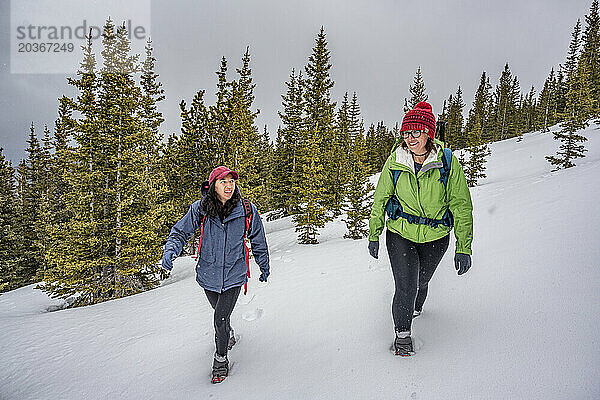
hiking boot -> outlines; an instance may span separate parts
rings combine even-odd
[[[229,333],[228,350],[231,350],[236,343],[236,340],[234,334],[234,330],[232,329],[230,329]]]
[[[410,356],[414,354],[412,340],[410,336],[402,337],[404,338],[398,337],[395,338],[394,345],[395,355],[404,356]]]
[[[220,383],[228,376],[229,368],[229,364],[228,360],[226,356],[222,357],[215,354],[214,361],[213,359],[212,378],[211,382],[214,384]]]

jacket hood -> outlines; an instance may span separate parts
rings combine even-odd
[[[208,180],[205,180],[201,185],[201,196],[202,198],[206,197],[207,194],[210,186]]]
[[[442,167],[441,157],[443,156],[444,143],[434,138],[433,143],[433,149],[423,163],[422,172],[425,172],[430,169]],[[395,157],[394,159],[395,163],[405,167],[415,172],[414,163],[411,152],[401,146],[398,146],[395,151]]]

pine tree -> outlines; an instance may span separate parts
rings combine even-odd
[[[590,116],[600,116],[600,23],[599,4],[598,0],[593,0],[589,13],[585,17],[586,26],[583,33],[582,40],[582,49],[580,57],[585,63],[584,69],[590,75],[585,79],[590,82],[591,96],[593,101]]]
[[[520,125],[519,134],[522,138],[522,133],[527,132],[531,132],[537,130],[537,118],[536,111],[537,107],[535,95],[535,88],[532,86],[528,94],[522,99],[521,106],[519,110],[520,120]]]
[[[103,66],[98,72],[90,38],[84,49],[84,59],[78,72],[79,78],[67,81],[79,91],[78,97],[70,102],[79,114],[72,124],[73,147],[66,151],[69,168],[64,174],[69,190],[65,198],[65,207],[70,219],[59,223],[59,229],[53,229],[53,246],[48,255],[52,267],[45,271],[42,289],[57,297],[72,297],[71,306],[91,304],[136,293],[153,288],[158,284],[158,271],[156,263],[161,253],[161,216],[158,195],[161,190],[161,178],[154,175],[158,169],[153,163],[148,166],[147,161],[156,155],[158,127],[161,115],[148,113],[152,108],[149,92],[136,84],[133,75],[138,69],[138,55],[130,55],[130,45],[124,25],[115,28],[110,19],[105,24],[102,37]],[[146,85],[151,81],[152,68],[148,64],[143,79]]]
[[[149,218],[160,224],[159,232],[161,237],[167,236],[171,228],[173,219],[177,218],[176,209],[169,192],[169,179],[164,168],[164,164],[161,160],[161,151],[163,147],[160,143],[164,137],[159,130],[160,126],[164,121],[162,113],[158,111],[158,104],[165,99],[164,90],[155,69],[156,60],[151,40],[149,38],[145,47],[145,57],[141,66],[141,76],[140,80],[141,94],[139,108],[140,129],[144,130],[140,148],[145,158],[145,162],[143,172],[139,177],[148,189],[142,199],[145,206],[149,208],[152,214]],[[152,230],[157,228],[147,227]]]
[[[42,270],[44,263],[43,233],[42,220],[40,213],[46,203],[44,194],[47,176],[46,171],[48,167],[45,154],[35,133],[35,128],[33,122],[30,127],[30,131],[26,151],[28,155],[26,159],[21,162],[17,170],[17,196],[19,204],[19,215],[17,232],[20,238],[20,256],[17,271],[17,286],[22,286],[35,282],[38,271]]]
[[[385,126],[384,121],[381,121],[376,124],[371,124],[365,136],[365,141],[366,151],[365,156],[367,160],[368,170],[370,175],[380,172],[400,136],[398,122],[391,131]]]
[[[361,123],[360,116],[360,107],[358,103],[357,94],[358,93],[354,92],[352,98],[348,111],[349,123],[349,130],[348,128],[350,142],[354,143],[356,137],[364,131],[364,128]]]
[[[333,200],[341,206],[347,196],[347,187],[344,183],[351,179],[352,169],[350,162],[351,155],[356,138],[364,129],[361,124],[360,115],[360,108],[356,92],[353,93],[351,102],[349,101],[347,92],[346,92],[337,114],[335,130],[334,131],[335,135],[333,152],[335,159],[339,160],[335,166],[337,169],[337,179],[339,187]]]
[[[283,112],[278,112],[283,124],[279,129],[275,146],[274,163],[271,169],[272,176],[270,180],[271,184],[270,190],[274,208],[280,210],[272,217],[280,217],[294,214],[297,210],[300,194],[293,189],[301,187],[299,180],[300,165],[299,160],[299,151],[302,146],[300,133],[304,130],[304,103],[302,73],[296,74],[293,68],[289,80],[286,84],[287,88],[286,94],[282,96]]]
[[[336,104],[331,101],[330,91],[333,87],[334,83],[330,76],[330,52],[327,48],[327,40],[322,26],[305,69],[306,77],[303,81],[304,85],[305,109],[305,129],[312,134],[315,130],[319,138],[318,154],[314,155],[323,163],[322,185],[324,185],[323,204],[335,217],[341,212],[341,199],[343,194],[337,178],[337,164],[342,161],[336,157],[335,147],[340,144],[335,142],[334,112]],[[326,219],[331,221],[331,215],[327,214]]]
[[[171,198],[179,214],[183,213],[191,203],[201,197],[201,184],[213,168],[219,165],[225,165],[241,174],[239,185],[243,197],[248,199],[265,212],[274,203],[267,188],[267,182],[272,174],[271,167],[275,159],[267,132],[260,133],[255,123],[259,110],[253,110],[254,92],[255,85],[251,75],[249,47],[242,57],[242,66],[236,69],[239,79],[230,81],[227,77],[227,62],[224,56],[221,60],[220,70],[216,72],[218,79],[215,105],[206,106],[204,98],[205,90],[198,90],[189,107],[183,99],[180,104],[182,122],[181,137],[171,136],[165,148],[164,168]],[[193,237],[186,249],[191,250],[195,248]]]
[[[396,122],[394,126],[391,130],[386,129],[386,137],[384,141],[384,144],[388,145],[387,150],[388,148],[388,153],[392,151],[391,150],[396,142],[401,138],[400,131],[400,126],[398,122]],[[381,125],[384,126],[383,121],[381,121]]]
[[[272,197],[272,193],[270,190],[270,181],[272,174],[272,168],[274,160],[275,149],[274,144],[270,138],[271,135],[267,128],[267,125],[265,124],[261,135],[260,135],[256,144],[256,152],[262,155],[257,165],[260,170],[261,186],[258,197],[256,199],[260,212],[266,212],[274,210]]]
[[[180,101],[181,116],[182,120],[181,127],[181,134],[179,138],[174,137],[169,141],[168,150],[167,177],[172,195],[176,202],[176,208],[182,216],[192,202],[201,197],[201,184],[215,166],[225,164],[221,152],[221,144],[222,138],[218,137],[219,131],[213,128],[215,114],[204,105],[204,90],[200,90],[194,96],[188,110],[185,100]]]
[[[375,125],[371,124],[368,129],[365,136],[365,140],[366,152],[365,156],[369,167],[369,174],[371,175],[376,173],[381,170],[382,166],[379,166],[379,144],[376,136]]]
[[[486,134],[489,122],[492,97],[491,92],[491,85],[485,71],[483,71],[478,88],[476,92],[472,107],[469,112],[468,118],[465,127],[465,132],[472,132],[476,124],[478,123],[481,131],[481,137],[484,142],[489,141],[493,138]]]
[[[320,152],[322,137],[319,133],[318,125],[311,130],[305,133],[306,137],[306,144],[302,149],[300,156],[300,177],[301,186],[294,189],[300,193],[300,203],[298,213],[294,215],[293,220],[296,226],[296,232],[299,232],[298,240],[300,244],[318,244],[317,238],[319,229],[324,227],[327,214],[327,210],[325,206],[325,186],[322,181],[323,177],[325,176],[323,162],[320,158]]]
[[[143,128],[148,129],[147,138],[147,143],[143,143],[143,148],[146,154],[146,161],[145,172],[150,173],[157,173],[158,171],[151,168],[155,168],[159,165],[155,162],[159,157],[159,148],[158,143],[162,140],[162,136],[159,132],[159,126],[165,121],[158,109],[158,103],[165,99],[164,90],[161,83],[158,79],[158,75],[155,71],[155,59],[153,52],[152,41],[149,39],[146,44],[145,49],[145,58],[141,67],[141,78],[142,96],[140,100],[140,119]]]
[[[140,140],[144,133],[139,120],[135,118],[137,99],[141,97],[140,90],[135,84],[132,74],[138,71],[138,55],[129,55],[130,45],[127,39],[124,26],[114,27],[107,24],[103,36],[103,64],[99,92],[99,98],[104,112],[100,116],[100,123],[102,127],[103,176],[104,180],[102,224],[106,234],[106,242],[98,265],[101,269],[100,279],[96,282],[99,286],[100,297],[105,299],[121,297],[138,292],[145,284],[143,275],[136,277],[135,268],[132,264],[136,262],[135,255],[126,253],[125,242],[131,240],[128,233],[136,226],[126,226],[128,221],[127,208],[129,198],[137,188],[133,187],[138,179],[135,165],[129,165],[131,160],[140,157],[139,147],[148,144]],[[136,218],[137,210],[131,209],[131,219]],[[134,207],[137,199],[132,198]],[[142,158],[140,167],[144,168]]]
[[[0,147],[0,293],[14,289],[22,285],[19,273],[19,265],[22,263],[20,254],[20,233],[17,226],[19,222],[19,209],[15,189],[14,170],[10,162],[6,160],[3,152],[3,148]]]
[[[519,135],[519,114],[518,112],[520,105],[521,94],[520,85],[517,77],[515,76],[512,81],[512,83],[509,98],[509,104],[508,104],[511,114],[509,114],[507,120],[506,127],[502,134],[503,135],[510,138]]]
[[[35,223],[36,246],[40,252],[41,263],[40,268],[43,270],[38,272],[39,279],[43,277],[43,272],[47,267],[47,263],[46,256],[51,246],[50,232],[53,219],[53,189],[58,178],[53,175],[52,156],[53,147],[49,129],[45,125],[40,154],[39,176],[37,188],[38,202],[37,219]]]
[[[407,103],[405,98],[404,109],[405,113],[412,109],[421,101],[428,101],[428,96],[426,95],[426,91],[424,82],[421,71],[420,66],[419,66],[415,75],[413,79],[413,85],[409,86],[410,98]]]
[[[223,56],[221,60],[220,70],[216,73],[218,77],[217,90],[216,94],[217,100],[215,105],[209,107],[209,114],[210,112],[208,131],[213,138],[214,146],[214,154],[216,158],[215,162],[208,165],[222,165],[227,164],[226,155],[231,154],[230,141],[231,143],[230,120],[228,113],[228,103],[231,96],[231,83],[227,81],[227,59]]]
[[[463,118],[463,110],[465,105],[462,96],[462,91],[459,85],[455,95],[451,95],[448,100],[447,123],[445,131],[445,145],[453,149],[460,149],[466,147],[466,141],[463,132],[464,119]]]
[[[283,138],[282,129],[280,125],[273,147],[273,151],[269,173],[269,178],[267,184],[267,189],[270,194],[271,207],[273,211],[267,216],[267,220],[271,221],[283,217],[290,215],[290,211],[287,209],[286,205],[288,198],[288,193],[292,186],[285,186],[285,183],[292,180],[287,177],[288,174],[286,170],[291,165],[286,163],[287,157],[286,147]]]
[[[437,115],[436,128],[436,138],[441,141],[445,143],[447,142],[446,127],[448,119],[448,100],[444,100],[441,112]]]
[[[471,187],[475,186],[480,178],[486,178],[485,170],[486,170],[485,164],[487,160],[486,159],[491,153],[487,145],[483,142],[481,129],[479,119],[476,119],[474,126],[471,130],[467,131],[467,151],[469,155],[467,161],[463,163],[467,184]]]
[[[343,238],[360,239],[368,235],[368,223],[367,223],[372,205],[370,198],[371,193],[375,187],[368,181],[369,171],[369,166],[366,160],[366,151],[364,133],[364,128],[361,123],[357,134],[353,135],[352,144],[352,149],[348,159],[348,164],[350,167],[350,172],[346,187],[347,199],[347,205],[345,209],[347,216],[344,220],[348,230],[345,234]]]
[[[513,117],[514,121],[515,131],[515,135],[518,139],[517,138],[517,142],[521,142],[523,138],[522,136],[525,131],[524,131],[526,123],[525,121],[526,117],[525,115],[526,103],[525,105],[526,100],[522,93],[520,93],[517,103],[516,115]]]
[[[556,123],[553,111],[556,107],[557,97],[557,84],[554,71],[554,68],[552,68],[549,75],[539,96],[537,111],[537,114],[540,121],[540,125],[543,132],[547,132],[550,126],[554,125]]]
[[[231,83],[231,95],[228,111],[231,129],[232,140],[230,144],[231,156],[225,165],[229,165],[241,175],[240,187],[245,198],[250,199],[260,210],[266,210],[268,202],[266,188],[266,182],[268,175],[267,154],[270,150],[269,139],[260,134],[255,124],[255,120],[260,110],[252,111],[253,102],[255,98],[253,92],[256,84],[252,83],[249,48],[247,48],[242,60],[242,67],[236,70],[239,76],[238,80]]]
[[[254,122],[260,110],[252,110],[254,99],[254,85],[251,74],[249,47],[242,57],[242,67],[235,70],[239,76],[238,80],[227,81],[227,62],[224,56],[221,60],[220,70],[216,73],[218,77],[216,103],[207,107],[204,103],[204,89],[197,92],[189,108],[184,100],[180,103],[182,122],[182,134],[177,141],[175,154],[179,153],[178,158],[172,154],[168,158],[181,167],[181,175],[175,197],[184,209],[195,199],[201,197],[199,183],[203,181],[213,168],[218,165],[225,165],[239,173],[241,177],[240,186],[243,196],[265,210],[268,200],[266,185],[269,172],[267,160],[261,152],[266,150],[270,151],[270,144],[259,131]],[[168,182],[176,182],[175,177],[169,177]]]
[[[563,121],[566,107],[566,97],[569,89],[566,80],[567,79],[563,72],[563,70],[559,64],[555,88],[555,98],[553,102],[553,119],[558,123]]]
[[[337,181],[342,185],[341,190],[337,190],[334,201],[341,205],[346,195],[346,189],[343,183],[348,181],[351,173],[348,160],[352,149],[352,138],[356,135],[359,130],[360,119],[360,110],[355,92],[351,103],[349,100],[347,91],[336,115],[334,131],[334,141],[335,145],[333,146],[332,153],[337,160],[341,160],[334,166],[337,170]]]
[[[495,140],[503,140],[517,135],[517,118],[518,103],[520,96],[520,85],[517,77],[513,76],[507,63],[501,75],[500,80],[494,95],[493,115],[494,121],[494,133]]]
[[[86,284],[86,276],[93,268],[92,260],[99,255],[90,250],[100,248],[100,228],[97,216],[99,208],[101,180],[98,169],[100,155],[98,149],[100,141],[98,135],[100,128],[98,122],[99,109],[98,94],[99,82],[95,56],[93,51],[90,31],[86,44],[82,46],[83,58],[77,73],[78,78],[68,78],[67,82],[79,93],[75,100],[63,96],[59,103],[60,128],[57,143],[62,143],[61,151],[57,146],[58,164],[65,168],[63,172],[64,187],[68,188],[62,199],[64,206],[64,219],[57,218],[57,223],[53,225],[51,235],[53,246],[48,255],[51,268],[44,271],[44,282],[41,288],[54,296],[70,296],[74,291],[69,287]],[[74,148],[67,148],[68,132],[72,135],[73,142],[77,144]],[[73,112],[79,114],[80,118],[72,119]],[[74,262],[78,263],[77,268],[71,268]],[[77,270],[76,276],[72,275]]]
[[[65,222],[69,217],[66,211],[65,198],[70,189],[64,177],[69,168],[69,155],[70,151],[69,142],[71,138],[73,128],[75,123],[72,117],[72,113],[75,107],[69,98],[64,96],[59,99],[58,117],[55,122],[53,143],[54,153],[52,157],[51,165],[52,187],[50,191],[51,199],[51,204],[52,226]]]
[[[572,32],[572,39],[570,43],[565,64],[564,63],[563,70],[566,77],[567,89],[574,77],[576,71],[579,58],[580,54],[581,44],[581,22],[579,18]]]
[[[164,180],[165,187],[163,192],[161,198],[171,215],[165,222],[163,229],[165,233],[162,237],[166,237],[173,224],[177,222],[179,218],[187,212],[190,204],[198,198],[192,195],[200,196],[200,181],[196,181],[194,185],[190,185],[188,179],[191,173],[197,173],[201,171],[194,172],[182,158],[182,153],[179,149],[185,149],[189,151],[184,156],[195,159],[194,149],[180,144],[178,136],[173,133],[167,137],[166,143],[162,143],[159,150],[161,154],[159,161],[160,175]],[[195,250],[193,242],[187,248],[185,245],[181,255],[186,255],[193,254]],[[182,123],[182,132],[184,125],[183,120]],[[206,168],[203,164],[201,168]]]
[[[390,154],[393,149],[396,142],[400,137],[399,128],[398,124],[390,131],[385,125],[383,121],[380,121],[377,125],[375,131],[376,143],[376,147],[378,154],[378,159],[377,172],[381,171],[382,168]]]
[[[585,59],[581,58],[579,62],[576,74],[572,80],[566,101],[567,112],[562,130],[554,133],[554,139],[562,142],[556,156],[546,156],[546,158],[551,164],[556,166],[556,170],[568,168],[575,166],[573,160],[584,157],[586,150],[584,146],[578,143],[586,142],[587,138],[576,133],[578,130],[583,129],[588,126],[588,119],[591,114],[593,107],[592,84],[589,80],[591,75]]]

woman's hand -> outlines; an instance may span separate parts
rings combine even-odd
[[[162,265],[161,263],[162,268],[168,271],[172,271],[173,265],[172,261],[176,258],[176,253],[172,250],[165,250],[162,260]]]
[[[369,241],[368,249],[371,256],[375,258],[376,259],[378,259],[379,243],[379,241]]]
[[[260,282],[267,282],[267,279],[270,274],[269,272],[261,272],[259,279]]]
[[[461,275],[465,273],[470,269],[471,265],[471,256],[467,254],[460,253],[456,253],[455,256],[454,260],[455,264],[455,268],[458,272],[458,275]]]

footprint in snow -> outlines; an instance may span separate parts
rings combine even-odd
[[[256,309],[242,314],[242,319],[243,319],[250,322],[258,319],[262,317],[264,310],[261,308],[256,308]]]

